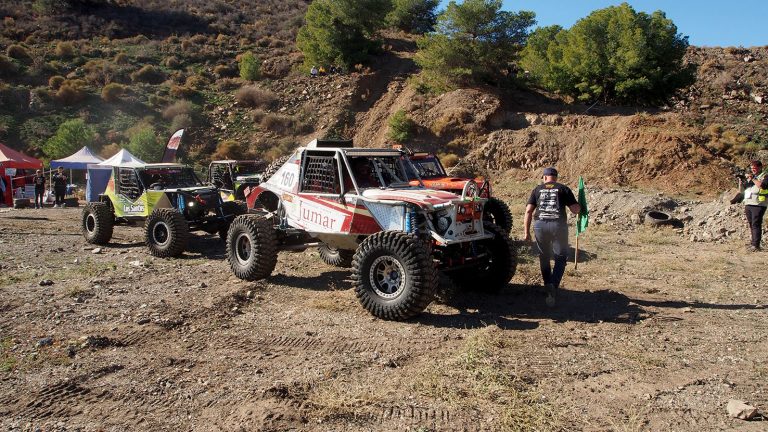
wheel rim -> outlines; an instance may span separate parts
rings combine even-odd
[[[93,214],[88,214],[86,218],[86,229],[89,233],[93,233],[95,231],[96,223],[95,218]]]
[[[379,296],[383,298],[389,299],[397,297],[405,289],[405,272],[401,263],[393,257],[385,255],[376,258],[371,266],[369,273],[369,279],[375,293]]]
[[[244,264],[248,262],[251,256],[251,239],[249,235],[245,233],[242,233],[237,236],[235,243],[236,255],[237,260],[240,264]]]
[[[155,244],[162,246],[169,242],[170,236],[170,230],[167,224],[163,222],[159,222],[152,228],[152,238]]]

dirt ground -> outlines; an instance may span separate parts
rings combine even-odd
[[[556,308],[546,308],[540,288],[536,258],[521,244],[521,264],[511,284],[499,294],[462,291],[429,307],[420,317],[406,323],[373,319],[358,303],[351,288],[350,271],[326,266],[314,251],[281,253],[277,269],[269,279],[251,284],[233,277],[226,262],[223,243],[215,236],[197,236],[181,259],[155,259],[145,251],[141,227],[116,227],[113,241],[96,254],[79,233],[80,209],[0,210],[0,426],[5,430],[159,431],[163,430],[356,431],[489,431],[511,430],[658,431],[766,430],[768,422],[735,420],[725,414],[728,399],[746,400],[765,413],[768,408],[768,323],[765,306],[767,253],[745,254],[743,240],[695,244],[668,228],[623,230],[607,224],[592,226],[582,238],[579,270],[570,264]],[[515,234],[520,234],[520,206],[515,206]]]

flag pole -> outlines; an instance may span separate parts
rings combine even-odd
[[[576,270],[578,269],[578,265],[579,245],[579,235],[577,231],[576,238],[575,255],[574,266],[574,270]]]

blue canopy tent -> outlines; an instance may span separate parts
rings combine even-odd
[[[84,146],[75,153],[65,158],[51,161],[50,164],[51,169],[50,173],[51,177],[54,170],[60,167],[70,170],[69,180],[72,181],[72,170],[86,170],[89,164],[94,164],[102,162],[104,159],[96,155],[86,146]],[[68,186],[67,194],[71,193],[71,186]],[[49,184],[53,184],[52,177]]]

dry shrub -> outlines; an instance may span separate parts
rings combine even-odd
[[[260,123],[263,128],[279,134],[284,135],[291,130],[294,124],[293,118],[288,116],[278,114],[270,113],[265,116]]]
[[[7,56],[19,60],[27,60],[31,58],[29,52],[24,46],[16,44],[12,44],[7,47],[6,52]]]
[[[104,85],[110,82],[116,73],[116,67],[108,61],[100,59],[91,59],[82,67],[86,73],[84,78],[90,83],[100,84]]]
[[[61,85],[56,93],[55,97],[58,102],[67,105],[73,105],[84,100],[87,94],[84,89],[85,83],[81,80],[65,80]]]
[[[171,122],[170,131],[174,132],[180,129],[184,129],[188,128],[193,125],[194,120],[191,115],[187,114],[182,114],[175,116]]]
[[[61,41],[57,43],[54,51],[54,55],[60,58],[70,58],[75,56],[76,52],[75,47],[73,43],[68,41]]]
[[[198,34],[193,36],[188,40],[192,43],[200,45],[205,44],[206,44],[208,40],[207,36],[200,34]]]
[[[699,70],[702,74],[707,72],[711,70],[718,70],[722,69],[722,64],[721,66],[717,60],[713,58],[709,58],[702,62],[703,63],[699,66]]]
[[[195,110],[194,104],[188,100],[179,100],[170,105],[163,110],[162,117],[167,120],[173,119],[175,117],[184,114],[192,114]]]
[[[443,165],[448,168],[448,167],[452,167],[456,165],[459,161],[459,157],[456,154],[452,153],[448,153],[450,154],[445,154],[441,156],[440,155],[440,160]]]
[[[163,64],[167,67],[172,69],[176,69],[180,67],[181,63],[179,59],[175,56],[171,56],[169,57],[168,57],[163,60]]]
[[[180,46],[183,51],[187,51],[191,48],[193,44],[189,40],[185,39],[181,41]]]
[[[213,72],[217,77],[221,78],[234,77],[238,76],[238,71],[233,67],[229,65],[217,65],[213,70]]]
[[[177,98],[191,98],[196,96],[198,92],[194,89],[183,85],[175,85],[175,84],[171,86],[169,93],[172,97]]]
[[[238,90],[235,95],[235,99],[238,104],[249,107],[256,107],[268,109],[277,102],[277,96],[270,91],[261,89],[255,86],[245,86]]]
[[[113,142],[104,146],[99,153],[100,156],[104,158],[108,158],[113,156],[119,152],[122,148],[119,144]]]
[[[715,139],[719,138],[722,134],[724,130],[724,129],[723,125],[717,123],[713,123],[706,127],[704,131],[706,135],[708,135],[711,139]]]
[[[9,16],[7,16],[3,19],[3,23],[6,28],[13,27],[15,24],[15,19]]]
[[[103,101],[110,102],[115,102],[119,100],[121,96],[125,93],[126,88],[122,85],[117,83],[109,83],[102,88],[101,97]]]
[[[712,87],[720,89],[724,91],[730,88],[735,81],[732,73],[728,71],[722,71],[712,82]]]
[[[247,159],[247,148],[235,140],[224,140],[217,145],[215,152],[211,156],[212,160],[241,159]]]
[[[188,77],[185,81],[185,86],[198,90],[204,87],[209,82],[206,78],[200,75],[193,75]]]
[[[472,113],[465,109],[455,109],[447,112],[437,119],[432,125],[430,129],[436,136],[440,137],[455,131],[458,128],[472,121]]]
[[[260,109],[256,109],[252,111],[251,110],[250,116],[253,124],[260,123],[265,116],[266,116],[266,112]]]
[[[216,86],[218,90],[223,91],[231,91],[237,88],[241,85],[241,81],[236,78],[224,78],[216,81]]]
[[[118,53],[114,58],[113,60],[115,64],[121,65],[125,65],[129,63],[129,57],[127,54],[123,53]]]
[[[165,74],[153,65],[146,65],[137,71],[133,72],[130,76],[133,82],[141,82],[151,84],[157,84],[162,83],[165,79]]]
[[[63,76],[57,75],[53,75],[55,76],[50,77],[48,81],[48,84],[50,88],[54,90],[58,90],[65,81],[66,80]]]
[[[10,59],[4,55],[0,55],[0,75],[11,75],[16,73],[18,69],[15,63]]]

